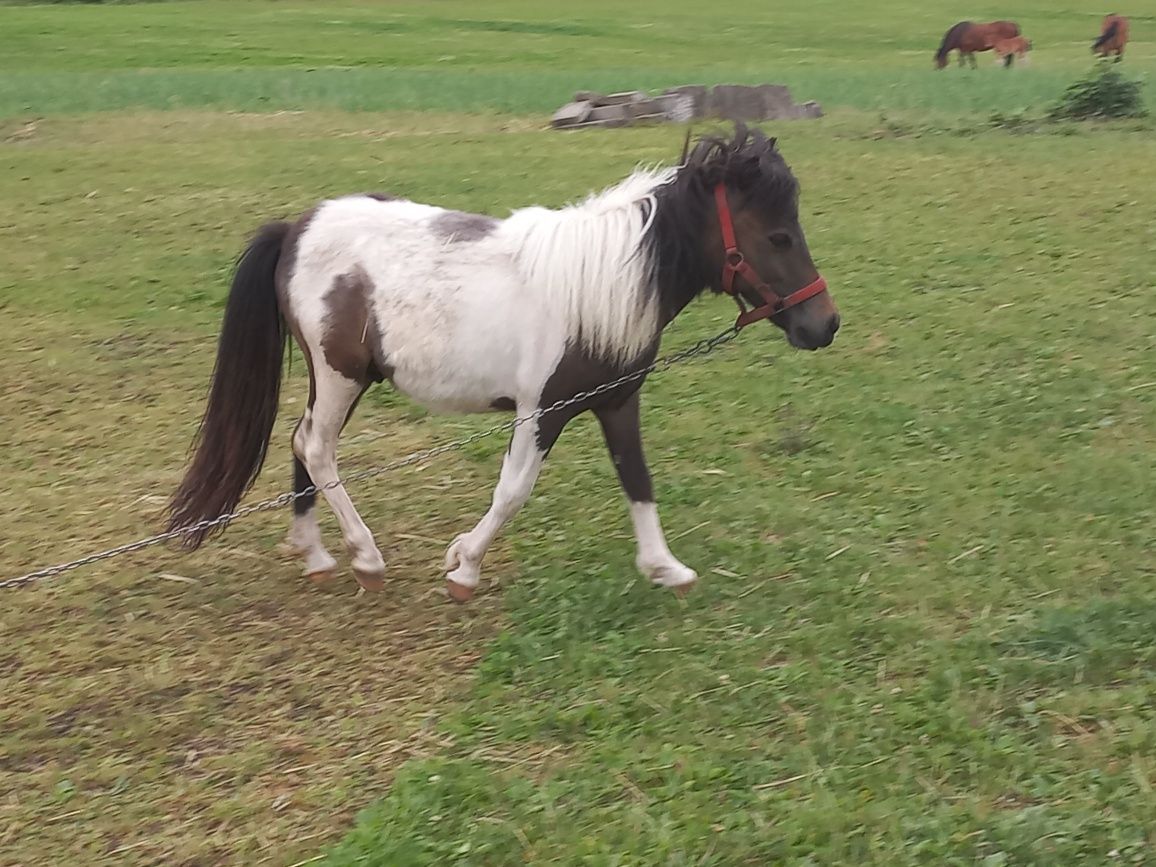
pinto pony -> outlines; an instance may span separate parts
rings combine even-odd
[[[936,69],[942,69],[947,66],[949,53],[953,50],[959,51],[959,63],[962,68],[966,61],[970,61],[971,68],[976,68],[975,53],[990,50],[1000,41],[1014,38],[1021,35],[1019,25],[1011,21],[998,21],[987,23],[977,23],[965,21],[956,24],[947,31],[935,56]]]
[[[501,220],[381,195],[356,195],[325,201],[293,222],[272,222],[259,231],[238,262],[224,315],[212,384],[192,463],[170,503],[170,526],[196,548],[210,531],[198,524],[233,510],[260,471],[274,424],[286,340],[290,334],[304,353],[310,378],[307,406],[292,437],[296,499],[289,540],[314,582],[332,578],[338,564],[323,545],[315,510],[315,485],[336,515],[357,581],[368,590],[381,589],[386,562],[339,478],[336,453],[339,436],[365,389],[382,380],[430,408],[464,413],[510,408],[522,416],[645,367],[655,358],[663,328],[706,289],[730,292],[743,311],[738,326],[768,318],[794,347],[812,350],[830,345],[841,320],[812,259],[798,216],[798,184],[772,139],[739,125],[731,137],[703,137],[675,168],[641,170],[579,204],[557,210],[531,206]],[[515,427],[489,510],[473,529],[453,540],[445,555],[449,593],[461,602],[479,585],[482,559],[501,528],[528,499],[546,457],[568,420],[589,409],[597,416],[629,504],[637,545],[636,566],[654,583],[685,591],[697,576],[671,553],[661,528],[640,439],[639,380]]]
[[[1093,43],[1092,51],[1102,57],[1106,57],[1110,54],[1115,54],[1115,61],[1121,61],[1126,43],[1129,35],[1129,23],[1127,18],[1114,14],[1109,14],[1103,19],[1100,37]]]
[[[1017,56],[1025,66],[1029,61],[1028,54],[1032,47],[1031,42],[1023,36],[1019,36],[998,41],[993,47],[997,63],[1001,63],[1006,68],[1010,67]]]

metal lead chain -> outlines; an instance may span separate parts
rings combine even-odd
[[[312,485],[298,492],[289,492],[189,526],[148,537],[63,563],[42,568],[17,577],[0,581],[0,590],[19,587],[89,565],[173,540],[198,532],[223,526],[249,515],[286,506],[298,499],[339,486],[372,478],[408,466],[425,462],[502,432],[511,431],[524,424],[598,396],[694,357],[708,354],[738,336],[738,327],[732,326],[716,336],[704,339],[683,350],[658,359],[641,369],[536,410],[525,416],[516,417],[463,438],[408,455],[383,465],[358,471],[338,480],[320,486]]]

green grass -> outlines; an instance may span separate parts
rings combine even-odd
[[[577,89],[659,88],[683,83],[782,81],[802,99],[816,99],[828,107],[963,112],[1019,109],[1055,99],[1089,60],[1088,45],[1098,30],[1099,15],[1033,0],[1016,13],[1037,47],[1030,70],[933,73],[930,58],[954,13],[951,4],[890,4],[868,17],[848,13],[846,0],[825,0],[783,9],[732,2],[713,7],[707,19],[692,5],[654,7],[597,0],[554,14],[527,0],[485,4],[448,0],[434,4],[346,2],[305,5],[259,2],[24,7],[0,9],[0,116],[136,108],[209,107],[250,111],[330,107],[373,111],[417,109],[541,113],[557,107]],[[1156,19],[1136,16],[1129,65],[1149,72],[1156,70],[1156,47],[1143,30]]]
[[[256,517],[194,556],[155,549],[0,598],[0,862],[75,863],[483,864],[1132,864],[1156,859],[1154,648],[1156,361],[1151,315],[1156,145],[1146,124],[990,128],[990,110],[1044,109],[1054,81],[1086,68],[1082,38],[1097,15],[1035,3],[1018,16],[1038,48],[1031,70],[929,73],[929,48],[953,17],[942,9],[896,3],[871,14],[834,1],[787,13],[781,36],[721,10],[590,3],[561,23],[544,5],[444,3],[430,4],[173,4],[0,9],[6,107],[0,130],[0,281],[6,486],[12,491],[0,545],[0,577],[152,531],[198,418],[230,265],[252,227],[342,191],[378,189],[496,215],[527,202],[557,205],[679,151],[684,130],[664,127],[564,135],[542,131],[539,114],[584,66],[625,83],[757,72],[758,48],[801,79],[847,90],[847,106],[820,121],[771,125],[804,186],[803,225],[846,322],[834,348],[795,354],[769,329],[753,328],[720,354],[657,377],[644,389],[645,437],[671,547],[704,578],[686,602],[647,587],[636,576],[626,513],[594,423],[579,419],[552,453],[536,494],[486,561],[492,586],[468,607],[448,607],[436,596],[443,545],[484,510],[505,444],[496,440],[352,493],[387,554],[392,583],[378,598],[312,590],[274,550],[286,518]],[[382,389],[366,397],[344,440],[343,465],[354,469],[479,429],[494,419],[430,417]],[[245,105],[265,88],[315,86],[302,112],[119,111],[212,79],[219,90],[177,105]],[[305,386],[299,360],[287,383],[271,461],[254,497],[284,489],[290,429]],[[693,306],[669,333],[670,350],[725,327],[734,310],[716,298]],[[419,28],[376,69],[368,21]],[[116,98],[67,92],[84,76],[144,84]],[[1127,71],[1147,70],[1147,24],[1138,16]],[[510,81],[509,102],[475,111],[487,81]],[[476,59],[442,74],[430,57],[471,52]],[[410,96],[373,98],[382,81],[411,82]],[[655,38],[633,59],[623,27]],[[422,111],[355,114],[337,108],[422,107]],[[821,30],[827,49],[788,55]],[[355,21],[339,39],[317,22]],[[357,68],[304,72],[328,58]],[[446,23],[484,17],[502,30]]]
[[[1134,245],[1151,250],[1150,210],[1132,199],[1128,185],[1080,171],[1089,149],[1106,147],[1138,172],[1153,153],[1147,139],[1132,136],[1014,137],[840,140],[820,125],[777,129],[807,186],[806,223],[853,334],[834,352],[800,359],[749,333],[734,353],[655,382],[647,393],[650,448],[676,548],[706,574],[704,592],[684,606],[634,582],[620,508],[590,426],[565,438],[513,543],[523,574],[502,595],[511,623],[483,660],[475,693],[448,727],[456,742],[440,759],[408,768],[385,803],[370,811],[330,863],[808,863],[1103,863],[1111,850],[1149,860],[1153,771],[1150,583],[1156,566],[1152,541],[1152,337],[1142,318],[1152,284]],[[728,314],[717,305],[697,309],[677,333],[708,333]],[[509,769],[501,757],[515,748],[546,754],[545,766]],[[975,199],[969,190],[1018,190],[1014,199]],[[589,538],[606,540],[591,558]]]
[[[828,110],[843,107],[897,111],[931,110],[956,115],[982,111],[1017,111],[1058,99],[1074,74],[1071,68],[997,77],[997,70],[985,70],[972,78],[964,74],[934,78],[926,69],[880,70],[850,77],[846,69],[792,69],[785,65],[778,68],[725,67],[707,70],[647,68],[547,69],[531,74],[524,70],[440,70],[403,68],[102,71],[0,74],[0,117],[140,108],[162,109],[207,107],[248,112],[337,108],[354,111],[430,110],[460,112],[499,112],[547,116],[581,88],[610,92],[640,88],[654,91],[684,83],[756,83],[771,80],[789,85],[798,101],[815,99]]]

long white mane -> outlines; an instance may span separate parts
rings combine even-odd
[[[502,226],[515,247],[517,263],[532,290],[548,294],[551,306],[565,319],[570,334],[595,356],[616,361],[630,361],[651,343],[660,328],[658,295],[651,288],[654,267],[643,243],[655,213],[654,189],[672,179],[676,169],[639,169],[625,180],[577,204],[556,211],[538,207],[517,210]]]

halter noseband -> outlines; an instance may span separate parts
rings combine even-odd
[[[813,282],[786,296],[780,296],[764,281],[747,261],[738,247],[725,187],[721,182],[715,188],[715,197],[725,254],[722,276],[722,290],[733,297],[741,310],[736,322],[736,329],[740,329],[754,322],[767,318],[799,304],[826,290],[828,285],[822,276],[818,276]],[[734,288],[735,275],[739,275],[766,301],[764,305],[748,310],[740,294]]]

